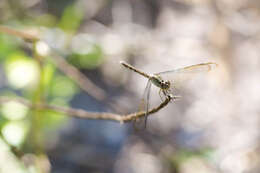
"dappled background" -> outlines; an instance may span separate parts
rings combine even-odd
[[[77,119],[57,112],[32,109],[16,101],[1,102],[0,115],[0,171],[5,172],[39,172],[68,173],[72,172],[141,173],[145,172],[154,173],[162,172],[181,173],[201,172],[208,173],[252,173],[260,171],[259,117],[260,113],[260,59],[259,55],[260,45],[260,1],[254,0],[100,0],[0,0],[0,21],[2,25],[37,36],[41,39],[34,43],[15,34],[0,33],[0,97],[23,97],[34,103],[45,103],[67,107],[80,108],[88,111],[117,113],[122,115],[137,111],[147,80],[143,77],[123,67],[118,61],[123,60],[148,73],[154,73],[203,62],[216,62],[219,66],[210,72],[183,83],[179,90],[182,98],[171,103],[157,113],[149,116],[146,130],[135,131],[131,123],[123,124],[102,120]],[[152,87],[151,108],[161,103],[157,89]],[[78,75],[77,69],[85,75]]]

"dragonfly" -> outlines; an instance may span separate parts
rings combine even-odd
[[[144,122],[144,129],[146,128],[149,106],[150,93],[152,84],[157,87],[159,88],[159,95],[162,99],[163,96],[173,98],[173,100],[180,98],[182,96],[174,95],[175,91],[176,91],[174,86],[177,85],[178,81],[176,80],[183,80],[181,79],[184,73],[185,74],[189,74],[205,72],[211,71],[213,69],[219,65],[217,63],[211,62],[201,63],[184,67],[171,70],[164,71],[157,73],[152,74],[146,73],[123,61],[120,61],[120,65],[121,64],[125,67],[139,74],[148,79],[143,96],[139,109],[145,111]],[[169,75],[169,79],[164,78]],[[134,120],[134,124],[138,121]]]

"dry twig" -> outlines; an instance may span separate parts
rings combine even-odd
[[[133,113],[125,115],[121,115],[112,113],[102,112],[89,112],[82,109],[78,109],[65,107],[58,106],[46,104],[34,104],[31,102],[23,98],[14,98],[2,96],[1,98],[0,96],[0,104],[3,104],[12,101],[18,102],[27,106],[33,109],[44,110],[49,110],[57,112],[64,113],[72,117],[87,119],[108,120],[109,120],[122,123],[129,122],[157,112],[161,109],[165,107],[174,97],[170,96],[166,97],[166,98],[159,106],[155,107],[148,111],[148,115],[147,113],[146,115],[144,111],[138,112]]]
[[[7,27],[6,26],[0,25],[0,32],[5,33],[16,36],[23,39],[28,40],[32,42],[40,40],[39,39],[39,37],[35,36],[35,35],[23,32]]]

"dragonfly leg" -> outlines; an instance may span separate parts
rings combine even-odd
[[[163,100],[163,96],[161,95],[163,90],[161,88],[159,91],[159,95],[162,102]]]
[[[139,124],[141,120],[138,118],[134,118],[133,121],[133,126],[135,131],[140,131],[142,128],[141,129],[138,125],[138,122]],[[139,105],[139,110],[138,108],[139,113],[141,110],[142,112],[145,106],[145,101],[146,100],[142,99],[140,104]]]
[[[165,97],[167,97],[170,93],[165,89],[163,90],[162,90]]]

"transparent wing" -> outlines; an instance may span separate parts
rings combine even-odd
[[[215,63],[210,62],[206,63],[202,63],[189,66],[188,66],[181,68],[165,71],[158,73],[154,74],[159,76],[164,80],[169,80],[171,84],[171,89],[174,95],[182,95],[181,90],[186,87],[190,85],[189,81],[190,82],[191,82],[196,79],[196,80],[204,74],[212,70],[217,67],[217,64]]]
[[[141,102],[139,106],[139,111],[143,111],[145,112],[145,116],[142,118],[137,119],[134,121],[134,125],[135,129],[139,130],[144,129],[146,128],[148,112],[149,110],[149,102],[150,96],[151,84],[151,80],[148,80]]]
[[[215,63],[209,62],[207,63],[202,63],[189,66],[185,67],[172,70],[165,71],[157,73],[155,74],[158,75],[168,74],[175,73],[194,73],[203,72],[207,72],[215,68],[216,66],[217,68],[217,64]]]

